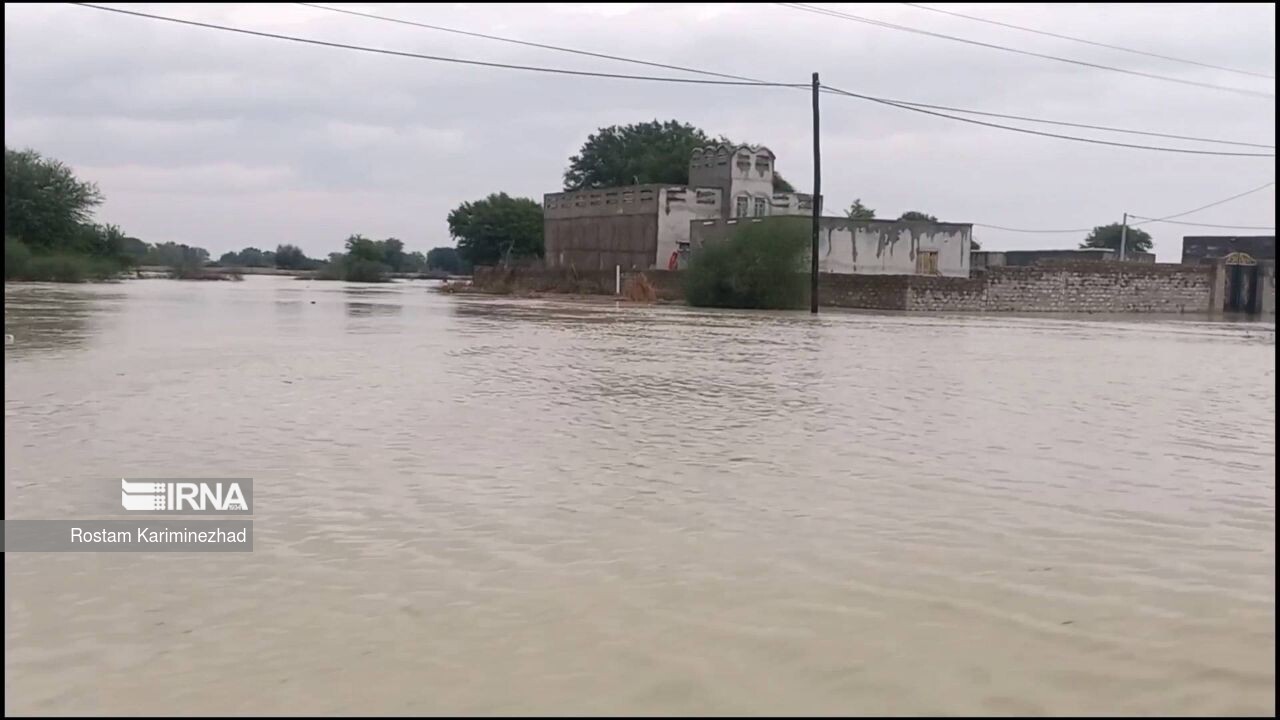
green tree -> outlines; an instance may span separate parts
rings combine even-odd
[[[419,273],[428,269],[427,260],[426,255],[419,251],[415,251],[405,255],[405,257],[401,265],[401,272]]]
[[[622,126],[616,125],[602,128],[588,137],[577,154],[573,155],[564,174],[564,190],[575,190],[643,184],[688,184],[690,159],[694,149],[713,143],[736,144],[722,136],[714,138],[693,125],[673,120],[663,122],[656,120]],[[777,192],[795,192],[791,184],[775,171],[773,177],[773,189]]]
[[[382,262],[388,266],[394,272],[402,272],[406,259],[403,242],[396,238],[392,237],[384,240],[380,242],[382,253]]]
[[[165,266],[177,269],[190,270],[202,268],[209,260],[209,252],[203,248],[190,246],[169,241],[161,244],[152,245],[143,259],[142,264],[148,265]]]
[[[1095,227],[1080,245],[1081,248],[1104,248],[1119,251],[1122,231],[1122,226],[1119,222]],[[1125,238],[1125,252],[1150,252],[1153,246],[1152,238],[1149,233],[1141,229],[1130,226],[1127,231]]]
[[[899,218],[900,221],[924,221],[934,223],[940,222],[935,216],[918,211],[911,210],[903,213]]]
[[[456,275],[463,274],[467,271],[464,261],[456,249],[452,247],[435,247],[428,252],[426,258],[426,267],[430,270],[436,270]]]
[[[859,197],[857,198],[846,212],[849,219],[856,220],[869,220],[875,218],[875,210],[864,205]]]
[[[383,258],[382,248],[378,242],[355,233],[347,238],[344,245],[347,257],[351,259],[362,260],[372,262],[382,262]]]
[[[80,235],[78,226],[88,223],[95,208],[102,203],[103,197],[95,184],[79,180],[68,166],[59,161],[45,157],[33,150],[15,151],[5,147],[5,235],[15,237],[34,250],[69,250]]]
[[[713,142],[705,132],[689,124],[673,120],[664,122],[655,121],[602,128],[588,137],[579,152],[571,157],[564,178],[565,190],[572,190],[652,183],[687,184],[689,162],[694,149]]]
[[[451,236],[457,241],[458,252],[465,261],[473,265],[491,265],[517,258],[543,257],[544,248],[542,208],[539,202],[525,198],[513,198],[504,193],[495,193],[479,201],[465,202],[449,213],[447,220]]]
[[[306,256],[302,249],[292,244],[277,245],[274,256],[275,260],[275,266],[282,269],[300,270],[314,267],[316,262]]]

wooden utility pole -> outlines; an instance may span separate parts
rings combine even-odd
[[[819,301],[819,247],[821,204],[821,176],[820,153],[819,112],[819,97],[820,89],[819,74],[815,71],[812,75],[813,154],[813,170],[814,174],[812,205],[811,270],[811,314],[817,314]]]
[[[1119,260],[1123,262],[1126,258],[1127,222],[1127,213],[1124,213],[1122,224],[1119,252]]]

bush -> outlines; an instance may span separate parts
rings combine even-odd
[[[391,269],[382,263],[364,259],[348,257],[343,267],[343,279],[349,282],[388,282],[387,274]]]
[[[5,279],[18,279],[24,277],[27,271],[31,257],[31,253],[27,246],[15,238],[5,237]]]
[[[692,306],[764,309],[788,309],[804,307],[808,301],[808,277],[804,271],[808,258],[809,222],[800,218],[775,218],[758,222],[741,222],[728,240],[710,241],[694,252],[682,279],[687,302]]]
[[[109,278],[119,273],[121,269],[117,263],[101,258],[83,255],[67,254],[53,254],[51,255],[35,255],[30,258],[20,279],[34,281],[75,283],[91,279],[100,280]]]

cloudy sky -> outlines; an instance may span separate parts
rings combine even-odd
[[[5,139],[7,147],[31,147],[68,163],[107,195],[98,217],[152,243],[170,240],[204,246],[212,252],[290,242],[323,257],[351,233],[402,238],[412,250],[450,244],[445,217],[454,206],[498,190],[536,198],[559,189],[568,158],[596,127],[672,117],[776,151],[778,169],[802,191],[811,187],[810,106],[806,92],[784,88],[702,86],[585,78],[457,65],[305,45],[130,17],[69,5],[5,4]],[[1275,99],[1166,82],[1037,59],[766,4],[493,5],[380,3],[362,10],[437,25],[772,80],[806,82],[814,70],[836,88],[902,100],[1187,135],[1275,144]],[[1028,136],[904,111],[851,98],[823,96],[823,188],[829,210],[845,207],[857,196],[885,218],[915,208],[951,221],[1046,229],[1089,227],[1119,220],[1123,211],[1155,217],[1185,211],[1274,180],[1275,158],[1211,157],[1131,150]],[[1275,5],[971,5],[948,6],[956,11],[1151,52],[1274,75]],[[678,73],[337,14],[294,4],[130,4],[116,7],[321,40],[469,59],[621,73],[674,75]],[[1202,82],[1274,93],[1274,82],[995,27],[898,4],[825,5],[864,16],[1017,48]],[[1273,188],[1183,219],[1237,225],[1275,225]],[[1075,246],[1081,235],[1031,235],[976,228],[975,235],[990,249]],[[1177,260],[1183,234],[1246,234],[1250,232],[1152,224],[1160,260]],[[1040,126],[1031,127],[1112,140],[1226,151],[1272,151]]]

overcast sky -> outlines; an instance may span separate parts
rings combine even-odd
[[[106,193],[98,216],[149,242],[178,241],[221,251],[294,242],[317,257],[338,249],[347,235],[396,236],[417,251],[451,243],[445,218],[452,207],[497,191],[537,198],[560,189],[567,160],[593,130],[611,124],[671,118],[775,150],[778,169],[802,192],[812,188],[810,104],[807,92],[783,88],[701,86],[583,78],[449,64],[304,45],[124,16],[69,5],[5,4],[5,142],[64,160]],[[764,4],[487,5],[380,4],[365,6],[367,12],[504,36],[772,80],[806,82],[814,70],[832,87],[897,99],[1171,133],[1275,144],[1275,100],[1067,65]],[[1124,211],[1155,217],[1187,210],[1274,180],[1275,158],[1204,157],[1087,145],[975,126],[841,97],[822,97],[823,188],[830,214],[859,197],[883,218],[916,208],[949,221],[1049,229],[1086,227],[1118,221]],[[1275,5],[971,5],[947,6],[960,12],[1152,52],[1274,75]],[[336,42],[471,59],[623,73],[675,75],[679,73],[347,16],[292,4],[132,4],[117,7]],[[1150,73],[1274,93],[1275,82],[1114,51],[891,4],[830,5],[859,15],[1004,45]],[[1275,217],[1274,188],[1183,219],[1199,222],[1271,226]],[[975,228],[986,249],[1074,247],[1083,235],[1029,235]],[[1274,234],[1151,224],[1161,261],[1176,261],[1183,234]],[[1245,149],[1035,125],[1032,127],[1120,141],[1232,151]]]

